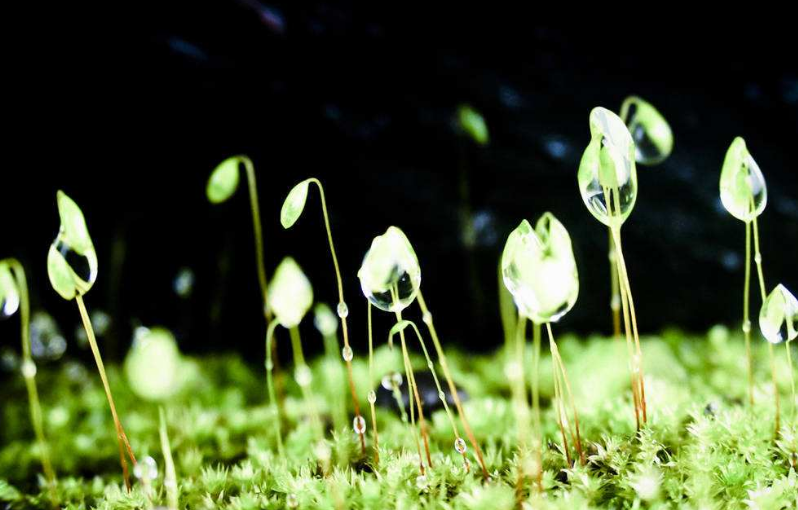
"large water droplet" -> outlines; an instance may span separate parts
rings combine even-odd
[[[347,304],[344,302],[340,302],[337,306],[337,312],[338,316],[342,319],[348,317],[349,311]]]
[[[362,435],[366,429],[366,424],[365,419],[361,416],[356,416],[353,420],[353,428],[356,434]]]
[[[618,116],[605,108],[598,107],[591,110],[590,119],[591,140],[582,157],[578,173],[578,183],[583,200],[591,214],[606,226],[620,226],[632,212],[637,196],[637,179],[634,155],[634,143],[628,129]]]
[[[33,361],[28,359],[23,362],[20,368],[22,374],[24,378],[29,379],[33,379],[36,375],[37,371],[37,367]]]
[[[644,165],[655,165],[663,161],[670,155],[673,145],[673,135],[670,127],[662,115],[649,103],[638,97],[628,97],[621,109],[621,115],[624,119],[635,144],[635,157],[637,162]]]
[[[345,346],[342,350],[342,355],[343,359],[347,362],[352,361],[353,357],[353,351],[350,346]]]
[[[465,453],[467,449],[466,443],[465,442],[462,438],[458,437],[455,441],[454,445],[457,452],[461,454]]]
[[[376,392],[372,390],[368,392],[368,397],[367,397],[370,404],[374,404],[375,403],[377,399]]]
[[[798,301],[792,293],[780,283],[763,302],[759,317],[759,323],[763,336],[770,342],[774,344],[795,339],[798,335]]]
[[[383,311],[394,312],[403,310],[412,303],[415,298],[421,282],[421,272],[417,257],[409,241],[403,232],[396,227],[390,227],[384,234],[375,238],[372,243],[371,247],[366,254],[362,265],[358,273],[363,293],[372,304]]]
[[[133,471],[136,478],[140,480],[152,481],[158,477],[158,467],[156,461],[150,456],[146,456],[137,463]]]
[[[744,222],[748,222],[760,215],[767,205],[767,190],[764,177],[758,165],[749,152],[744,140],[738,136],[732,143],[726,154],[721,172],[720,183],[720,194],[723,205],[730,214]]]
[[[51,245],[48,255],[48,271],[54,289],[67,299],[72,299],[76,295],[83,295],[91,288],[96,280],[98,272],[98,262],[96,252],[93,247],[82,253],[73,248],[65,238],[62,230]]]

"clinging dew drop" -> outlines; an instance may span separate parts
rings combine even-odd
[[[366,428],[366,424],[365,419],[361,416],[356,416],[353,420],[353,428],[355,432],[359,435],[361,435],[365,432]]]
[[[722,204],[731,215],[744,222],[750,222],[764,211],[767,203],[767,190],[764,177],[758,165],[749,152],[743,138],[737,137],[733,141],[728,150],[723,163],[720,180],[720,193]]]
[[[767,297],[762,306],[759,317],[759,323],[763,336],[771,343],[776,344],[785,341],[791,341],[798,337],[798,301],[792,293],[783,285],[779,284]]]
[[[364,296],[375,306],[383,311],[392,312],[402,311],[414,301],[421,282],[421,271],[414,249],[403,232],[398,227],[389,227],[383,235],[375,237],[370,248],[366,254],[358,274]]]

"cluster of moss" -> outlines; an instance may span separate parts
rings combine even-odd
[[[776,366],[782,384],[782,428],[776,437],[766,346],[753,353],[762,371],[756,373],[755,406],[749,406],[743,338],[718,326],[705,335],[692,336],[674,330],[645,339],[649,424],[636,433],[623,343],[611,338],[562,336],[560,350],[569,368],[588,454],[587,466],[568,467],[558,441],[558,430],[550,398],[553,393],[550,358],[541,361],[543,421],[548,447],[544,453],[543,493],[530,480],[518,485],[517,433],[502,352],[481,356],[453,353],[450,361],[456,381],[470,395],[465,407],[475,433],[482,444],[491,478],[485,481],[479,469],[466,470],[452,444],[450,429],[443,411],[434,412],[429,420],[433,467],[419,480],[418,459],[411,430],[392,409],[379,408],[380,460],[376,466],[370,451],[363,455],[351,427],[327,433],[331,467],[323,469],[298,386],[288,377],[282,378],[286,457],[276,455],[273,414],[267,404],[264,372],[232,356],[192,360],[182,368],[183,390],[168,403],[167,419],[177,470],[181,508],[436,508],[501,509],[526,504],[533,508],[591,508],[595,507],[794,508],[798,499],[798,430],[789,398],[788,365],[784,359]],[[58,478],[57,496],[64,509],[147,508],[165,503],[161,469],[150,497],[140,482],[126,493],[120,474],[114,431],[97,375],[73,362],[39,372],[46,429]],[[51,508],[30,426],[23,382],[19,377],[7,385],[0,432],[0,508]],[[134,397],[118,367],[110,367],[108,374],[131,441],[140,458],[150,454],[162,467],[157,408]],[[319,409],[329,426],[333,408],[349,398],[341,359],[321,358],[311,364]],[[376,373],[383,374],[402,368],[399,353],[382,346],[375,355]],[[358,387],[368,388],[367,365],[356,357],[354,374]]]

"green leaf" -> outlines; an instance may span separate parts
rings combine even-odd
[[[635,144],[635,156],[638,163],[645,165],[655,165],[667,159],[673,149],[673,132],[665,119],[655,107],[646,101],[636,96],[630,96],[624,102],[621,109],[621,114],[625,121]]]
[[[0,318],[8,317],[14,314],[19,307],[20,301],[19,291],[11,267],[7,261],[0,261]]]
[[[161,401],[169,398],[179,390],[181,385],[180,372],[181,356],[174,337],[170,331],[164,328],[157,327],[152,329],[144,328],[138,328],[135,333],[133,344],[126,358],[124,366],[126,376],[132,390],[141,398],[152,401]]]
[[[240,158],[236,156],[228,158],[223,161],[214,169],[209,178],[206,189],[206,196],[211,203],[217,204],[228,200],[236,190],[239,182],[239,170]]]
[[[287,229],[293,226],[303,212],[307,198],[308,190],[311,179],[307,179],[294,186],[287,196],[281,209],[280,221],[283,227]]]
[[[74,281],[73,272],[63,255],[55,248],[55,245],[51,245],[48,253],[47,264],[48,275],[51,285],[55,291],[65,299],[70,300],[74,298],[78,292]]]
[[[49,249],[47,262],[48,276],[55,291],[65,299],[69,300],[80,294],[84,294],[92,287],[97,276],[98,266],[97,255],[87,229],[84,217],[80,209],[75,202],[60,190],[57,195],[57,201],[61,222],[58,234]]]
[[[744,222],[750,222],[764,211],[767,203],[767,190],[764,177],[758,165],[749,152],[743,138],[737,136],[730,146],[725,157],[720,178],[720,194],[722,203],[729,213]]]
[[[268,303],[276,318],[283,327],[290,328],[298,325],[313,304],[313,291],[310,282],[294,259],[286,256],[277,268],[268,291]]]
[[[403,331],[408,327],[411,326],[411,321],[407,320],[399,320],[391,329],[389,335],[392,337],[399,333]]]
[[[785,341],[791,341],[798,337],[798,300],[784,285],[779,284],[767,297],[763,303],[759,317],[759,325],[763,335],[769,342],[776,344]]]
[[[67,195],[60,190],[57,193],[57,204],[61,223],[60,230],[61,236],[65,243],[69,245],[72,250],[82,255],[94,250],[93,244],[89,234],[83,213],[76,203]]]
[[[459,128],[478,144],[483,146],[489,144],[489,132],[483,117],[469,105],[461,105],[458,109],[457,116]]]

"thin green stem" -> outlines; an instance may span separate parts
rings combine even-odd
[[[752,221],[753,227],[754,253],[754,258],[757,269],[757,273],[761,299],[764,304],[767,294],[762,265],[762,257],[760,249],[757,217],[755,215]],[[773,345],[768,342],[770,359],[771,363],[774,395],[775,419],[776,435],[778,436],[780,429],[780,397],[778,389],[778,385]]]
[[[446,356],[441,343],[434,324],[432,315],[428,308],[420,288],[417,294],[417,300],[422,312],[423,319],[432,338],[435,349],[449,389],[453,399],[462,425],[468,439],[474,450],[485,478],[489,476],[484,460],[482,452],[470,426],[455,384],[453,380]]]
[[[337,281],[339,301],[338,306],[338,314],[341,319],[344,343],[345,349],[351,349],[349,341],[347,320],[348,314],[348,309],[344,299],[342,281],[339,265],[332,237],[325,195],[323,187],[319,180],[315,178],[310,178],[309,181],[315,184],[319,191],[323,215],[329,246],[332,258]],[[362,421],[361,413],[352,371],[352,363],[351,359],[346,359],[348,381],[353,402],[354,411],[358,422]],[[366,450],[364,433],[361,431],[357,431],[360,439],[362,453],[365,454]]]
[[[257,272],[263,303],[263,308],[267,323],[271,320],[271,313],[267,305],[268,286],[264,260],[264,251],[262,230],[260,217],[256,178],[253,164],[250,158],[241,154],[238,158],[244,165],[247,177],[251,211],[253,220],[253,229],[255,241]]]
[[[504,284],[501,260],[498,266],[498,291],[499,297],[500,315],[503,328],[506,346],[511,344],[515,333],[516,325],[516,314],[514,302],[511,294]]]
[[[786,350],[786,354],[788,363],[790,380],[791,390],[791,397],[792,421],[795,422],[796,414],[796,390],[795,381],[792,358],[791,352],[790,341],[788,340],[785,344]]]
[[[96,340],[93,328],[81,294],[77,294],[75,297],[80,313],[83,324],[104,388],[109,405],[115,425],[119,445],[120,461],[123,472],[123,476],[127,489],[131,488],[129,477],[127,461],[125,455],[126,449],[133,465],[136,465],[136,459],[122,425],[118,416],[104,366]]]
[[[527,445],[529,413],[525,390],[526,379],[524,374],[525,358],[525,339],[526,319],[523,315],[519,314],[517,324],[514,352],[508,351],[507,363],[512,369],[510,374],[513,387],[513,397],[515,401],[514,407],[516,412],[517,426],[519,449],[525,453]]]
[[[43,470],[47,481],[50,498],[53,506],[57,506],[58,502],[56,490],[56,476],[51,462],[49,445],[44,434],[43,417],[37,386],[35,380],[35,369],[31,373],[23,371],[28,397],[31,420],[39,448]],[[30,308],[26,275],[24,269],[18,260],[11,258],[6,261],[14,274],[19,295],[22,352],[23,366],[35,367],[31,352],[30,327]]]
[[[768,342],[773,387],[775,398],[775,436],[778,437],[780,432],[780,403],[777,376],[775,356],[773,344]]]
[[[620,287],[617,264],[617,256],[613,237],[612,230],[608,228],[609,240],[608,244],[609,246],[608,258],[610,266],[611,290],[611,298],[610,305],[613,321],[613,337],[619,340],[621,336],[620,325],[620,310],[621,304],[620,291]]]
[[[372,319],[372,306],[370,301],[366,300],[367,306],[368,345],[369,352],[368,367],[370,391],[368,401],[369,399],[373,433],[373,446],[375,466],[379,466],[379,439],[375,405],[376,395],[375,391],[376,383],[374,376],[373,334]]]
[[[746,230],[746,244],[745,251],[746,257],[745,261],[744,282],[743,307],[743,324],[742,328],[744,333],[749,385],[749,402],[752,408],[754,404],[754,376],[753,359],[751,345],[750,299],[751,260],[751,226],[750,222],[746,222],[745,226]]]
[[[159,431],[162,454],[164,458],[165,471],[164,478],[164,486],[166,490],[168,506],[169,510],[177,510],[179,502],[178,499],[178,491],[176,471],[172,455],[166,420],[166,414],[162,404],[159,408],[159,422],[160,424]]]
[[[296,377],[297,382],[300,387],[307,406],[308,410],[318,441],[322,441],[324,436],[320,419],[317,409],[310,378],[311,374],[310,369],[305,360],[298,327],[294,326],[289,329],[290,334],[295,365],[295,370],[304,372],[301,377]],[[308,377],[307,381],[302,378]]]
[[[537,482],[539,491],[543,492],[543,483],[542,479],[543,471],[542,457],[543,439],[543,435],[540,409],[539,386],[539,366],[541,355],[541,325],[537,323],[533,323],[533,355],[532,370],[533,368],[531,387],[533,410],[533,416],[535,439],[536,443],[535,448],[537,459]]]
[[[278,323],[274,321],[269,324],[267,329],[266,340],[266,360],[265,365],[267,373],[267,388],[269,396],[270,404],[275,421],[274,429],[276,433],[276,437],[278,448],[278,452],[281,457],[285,455],[282,438],[281,425],[281,419],[274,387],[273,378],[274,363],[273,359],[274,355],[273,342],[274,332]]]
[[[561,375],[564,382],[574,420],[573,421],[575,432],[574,443],[582,465],[585,466],[585,456],[582,448],[578,413],[568,377],[566,368],[560,354],[556,343],[554,339],[550,323],[546,323],[549,338],[553,356],[556,360]]]

